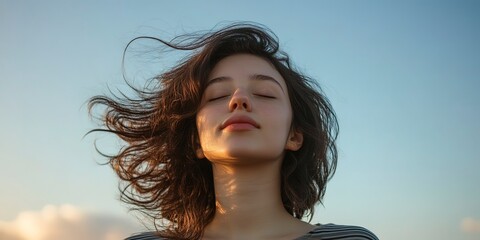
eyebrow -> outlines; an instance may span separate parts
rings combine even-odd
[[[249,78],[251,80],[262,80],[271,81],[278,85],[284,93],[284,89],[276,79],[270,76],[261,74],[252,74],[254,75],[250,75]],[[229,81],[230,81],[234,80],[230,77],[226,76],[222,76],[220,77],[214,78],[208,81],[206,87],[207,87],[212,84],[220,82]]]

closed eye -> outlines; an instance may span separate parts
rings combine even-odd
[[[265,98],[275,99],[276,97],[268,95],[259,94],[255,94],[253,95]]]
[[[221,96],[209,99],[208,102],[209,102],[221,99],[230,96],[228,95],[223,95],[225,96]]]

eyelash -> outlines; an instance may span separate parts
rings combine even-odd
[[[230,95],[226,95],[224,96],[216,97],[208,100],[208,102],[210,102],[224,98]]]
[[[267,95],[259,94],[253,94],[256,96],[267,98],[272,99],[276,99],[274,98],[276,97]]]
[[[259,94],[252,94],[255,96],[271,99],[275,99],[277,97],[267,95]],[[228,95],[224,95],[226,96],[221,96],[213,98],[208,100],[208,102],[210,102],[224,98],[230,96]]]

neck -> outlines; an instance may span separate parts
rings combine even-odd
[[[219,235],[223,233],[225,238],[229,238],[250,232],[254,232],[266,235],[278,228],[298,220],[292,217],[284,208],[281,198],[281,178],[280,173],[281,161],[274,161],[253,166],[240,166],[224,165],[212,163],[216,200],[216,212],[214,218],[207,228]]]

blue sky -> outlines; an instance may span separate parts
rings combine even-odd
[[[107,92],[107,85],[122,88],[121,67],[122,51],[128,41],[139,35],[149,35],[167,39],[182,33],[213,28],[216,24],[242,20],[258,22],[270,27],[279,37],[281,46],[289,53],[298,68],[319,81],[337,113],[340,125],[339,145],[340,155],[337,173],[328,186],[324,206],[317,207],[313,222],[362,225],[372,230],[382,239],[480,239],[480,93],[480,3],[476,1],[304,1],[295,4],[290,1],[240,1],[228,3],[216,1],[15,1],[0,0],[0,153],[0,235],[4,226],[15,223],[26,210],[38,217],[50,205],[59,211],[66,204],[90,213],[134,219],[118,200],[116,177],[108,167],[95,163],[104,160],[93,150],[93,141],[97,138],[108,144],[111,140],[100,135],[83,137],[95,125],[87,115],[85,103],[91,96]]]

